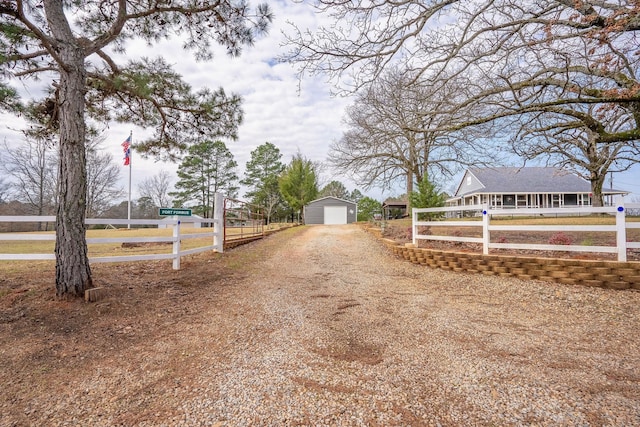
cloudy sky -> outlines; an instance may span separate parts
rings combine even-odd
[[[285,0],[270,0],[269,4],[276,17],[268,34],[255,42],[254,46],[245,49],[240,57],[230,59],[221,48],[212,61],[196,62],[188,52],[183,52],[178,40],[164,42],[151,48],[140,42],[130,44],[127,50],[127,57],[164,56],[194,89],[207,86],[212,88],[223,87],[227,93],[236,93],[243,97],[244,121],[239,130],[239,140],[225,141],[239,166],[238,173],[241,177],[251,151],[265,142],[271,142],[281,150],[285,164],[298,151],[313,161],[325,162],[331,143],[339,139],[344,129],[342,122],[345,108],[350,104],[351,99],[331,96],[331,84],[324,79],[307,77],[299,82],[294,68],[288,64],[277,63],[276,58],[285,51],[281,46],[283,39],[282,32],[292,31],[288,22],[292,22],[302,29],[315,28],[323,17],[319,16],[307,5]],[[134,140],[142,138],[151,131],[132,125],[113,123],[107,128],[105,148],[121,163],[122,153],[120,145],[132,131]],[[134,153],[132,164],[133,199],[137,198],[137,183],[163,169],[174,172],[178,165],[142,159]],[[640,199],[640,165],[636,165],[631,172],[614,175],[614,187],[632,192]],[[335,179],[344,183],[349,191],[357,187],[346,176],[337,176],[328,169],[322,175],[322,184]],[[378,189],[366,191],[360,188],[365,194],[380,200],[403,193],[402,187],[384,192]],[[2,115],[3,126],[0,133],[15,142],[18,137],[7,128],[15,126],[15,119]],[[122,166],[122,187],[127,188],[128,170]],[[34,96],[41,96],[35,87],[29,89]],[[456,183],[444,186],[447,191]],[[122,55],[120,63],[126,62],[126,57]]]
[[[288,1],[269,1],[275,18],[269,33],[257,40],[254,46],[245,48],[241,57],[229,58],[223,49],[217,50],[213,60],[206,62],[195,62],[187,52],[182,52],[179,41],[163,43],[151,50],[142,42],[132,44],[127,51],[127,55],[144,56],[163,55],[194,89],[207,86],[212,88],[223,87],[227,93],[236,93],[243,97],[244,122],[239,129],[239,140],[225,142],[239,166],[238,173],[241,177],[246,163],[250,158],[250,152],[267,141],[277,146],[283,155],[282,161],[287,164],[293,155],[299,151],[306,157],[314,161],[325,161],[331,143],[340,138],[343,130],[342,120],[345,107],[351,102],[348,98],[331,96],[331,86],[322,78],[309,78],[299,81],[294,68],[288,64],[279,63],[276,58],[285,51],[281,46],[283,39],[282,31],[291,31],[290,21],[302,28],[314,28],[319,18],[308,6]],[[136,182],[156,173],[160,169],[175,170],[177,165],[145,160],[133,157],[133,191],[135,199]],[[144,129],[129,125],[113,124],[109,130],[110,139],[114,144],[114,155],[122,157],[119,145],[133,130],[134,141],[145,133]],[[327,169],[321,178],[323,183],[336,179],[344,183],[349,191],[357,187],[345,177],[336,177]],[[379,199],[396,194],[378,190],[364,191],[360,189],[363,193]]]
[[[229,58],[221,48],[212,61],[203,63],[194,62],[187,53],[182,53],[178,42],[161,44],[151,52],[142,42],[129,48],[128,54],[147,55],[161,54],[166,57],[193,87],[223,87],[225,91],[240,94],[243,98],[244,122],[240,128],[238,141],[225,141],[237,161],[241,175],[253,149],[266,142],[274,143],[281,151],[286,164],[297,151],[313,161],[325,161],[329,150],[329,145],[340,138],[344,129],[342,122],[345,108],[352,102],[349,98],[331,96],[332,85],[326,79],[306,77],[300,82],[294,68],[288,64],[279,63],[274,59],[284,52],[282,32],[292,32],[291,22],[303,29],[314,29],[326,18],[315,13],[308,5],[286,0],[272,0],[268,2],[276,17],[268,35],[258,40],[254,46],[245,49],[239,58]],[[640,164],[629,173],[614,175],[614,187],[633,192],[640,197]],[[134,193],[136,180],[157,172],[158,168],[176,170],[176,165],[160,164],[135,158],[133,171]],[[380,200],[404,193],[404,188],[397,187],[390,191],[383,192],[377,188],[367,191],[360,189],[365,194]],[[328,168],[322,176],[322,183],[335,179],[343,182],[350,191],[357,186],[345,176],[335,176]],[[131,127],[117,125],[109,129],[116,141],[126,138]],[[453,182],[448,185],[443,183],[444,190],[450,191],[458,182]],[[145,130],[133,128],[135,136]],[[174,58],[174,53],[179,53],[180,59]]]

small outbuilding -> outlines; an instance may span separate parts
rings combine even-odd
[[[407,217],[409,213],[408,210],[408,198],[389,198],[385,200],[382,204],[382,210],[384,215],[384,219],[388,220],[393,219],[397,219]]]
[[[330,196],[311,201],[304,208],[303,212],[305,224],[348,224],[357,221],[357,203]]]

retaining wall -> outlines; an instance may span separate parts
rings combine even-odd
[[[413,263],[446,270],[509,277],[515,277],[525,280],[540,280],[572,285],[578,285],[617,289],[640,289],[640,262],[627,262],[526,257],[507,255],[486,255],[473,253],[446,251],[414,247],[412,244],[401,244],[391,240],[382,238],[379,232],[373,231],[394,254]]]

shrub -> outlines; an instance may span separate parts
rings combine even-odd
[[[497,239],[496,243],[504,243],[504,244],[508,243],[508,241],[506,237],[502,236]]]
[[[548,243],[554,245],[571,245],[572,241],[571,237],[562,232],[558,232],[554,234],[549,238]]]
[[[582,247],[583,246],[593,246],[594,244],[593,238],[589,237],[587,238],[586,238],[580,243]]]

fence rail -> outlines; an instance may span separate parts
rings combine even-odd
[[[482,244],[483,254],[488,255],[490,249],[521,249],[547,251],[562,251],[616,253],[618,261],[627,261],[627,249],[640,249],[640,242],[627,242],[627,229],[640,229],[640,223],[627,222],[626,215],[628,209],[640,209],[640,203],[629,203],[625,204],[623,198],[617,198],[614,206],[604,207],[593,207],[565,208],[492,209],[485,205],[436,208],[412,209],[412,233],[414,246],[420,240],[431,240],[475,243]],[[615,233],[616,239],[616,246],[597,246],[553,244],[532,244],[492,242],[491,235],[492,231],[529,232],[563,232],[568,231],[591,232],[604,232]],[[568,216],[587,214],[607,214],[615,217],[615,225],[495,225],[491,223],[493,217],[515,216],[532,217],[555,215]],[[428,234],[420,234],[421,227],[470,227],[480,229],[482,237],[436,235]],[[477,220],[465,221],[443,220],[419,220],[420,216],[443,217],[458,212],[462,218],[477,213],[482,216]]]
[[[87,237],[87,244],[130,243],[172,243],[172,253],[163,253],[111,256],[89,257],[90,263],[122,262],[169,259],[173,260],[173,269],[180,269],[180,263],[181,257],[206,251],[212,251],[223,252],[224,242],[223,197],[216,194],[216,199],[214,211],[214,218],[205,218],[189,217],[189,223],[213,223],[213,231],[183,234],[182,219],[178,217],[167,218],[159,220],[133,219],[86,219],[85,225],[119,225],[164,226],[173,228],[172,236],[143,236],[121,237]],[[0,241],[55,241],[56,237],[55,233],[0,233]],[[26,253],[22,254],[0,253],[0,260],[55,260],[55,253]],[[55,222],[55,216],[0,216],[0,221],[9,223],[26,222],[34,223]],[[199,239],[211,237],[211,244],[194,248],[182,250],[182,242],[191,239]]]

